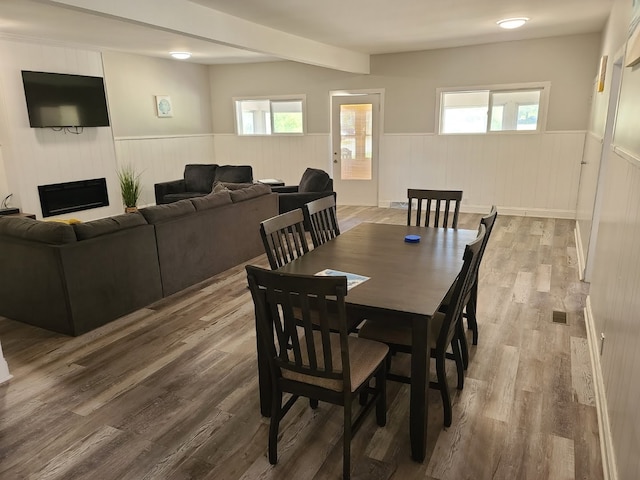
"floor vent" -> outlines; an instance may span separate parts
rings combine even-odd
[[[554,310],[552,314],[552,319],[553,323],[562,324],[567,324],[567,316],[566,312],[562,311],[558,311]]]

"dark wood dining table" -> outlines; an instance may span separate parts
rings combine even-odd
[[[465,246],[476,237],[477,232],[473,230],[431,228],[373,223],[362,223],[279,269],[284,272],[300,274],[315,274],[326,269],[331,269],[365,276],[369,279],[349,290],[346,299],[349,318],[358,319],[369,319],[408,325],[412,328],[411,382],[410,391],[410,435],[412,458],[421,463],[426,456],[426,441],[428,410],[427,395],[430,360],[428,329],[428,322],[437,309],[462,267]],[[268,374],[264,369],[261,373],[261,410],[264,415],[268,415],[270,404]],[[420,235],[419,243],[405,243],[405,235]]]

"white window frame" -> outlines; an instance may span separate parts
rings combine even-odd
[[[299,94],[297,95],[280,95],[258,96],[251,96],[233,97],[232,102],[234,117],[234,125],[235,131],[238,136],[248,136],[252,137],[261,136],[298,136],[305,135],[307,131],[306,94]],[[271,123],[271,133],[244,133],[239,130],[237,103],[240,101],[268,101],[271,105],[271,102],[286,101],[300,101],[302,105],[302,132],[290,133],[273,133],[273,115],[269,115]]]
[[[440,88],[436,88],[436,100],[435,119],[436,131],[438,135],[497,135],[514,134],[521,135],[542,133],[546,131],[547,116],[551,82],[533,82],[529,83],[499,84],[477,86]],[[489,111],[493,107],[491,102],[492,98],[491,93],[495,93],[522,90],[533,90],[540,89],[540,96],[537,128],[534,130],[513,130],[491,131],[489,115],[487,113],[487,124],[484,132],[455,133],[443,133],[442,130],[442,97],[444,93],[456,93],[480,91],[490,91],[488,107]]]

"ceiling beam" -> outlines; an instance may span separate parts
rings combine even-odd
[[[348,72],[363,74],[370,74],[370,59],[369,55],[325,44],[277,30],[214,10],[186,0],[44,0],[43,3],[81,10],[89,13],[105,16],[185,35],[228,46],[260,53],[284,59]]]

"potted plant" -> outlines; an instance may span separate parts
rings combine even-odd
[[[137,211],[137,203],[141,193],[141,182],[140,178],[141,174],[136,172],[135,168],[131,165],[127,165],[120,168],[118,172],[118,176],[120,184],[122,199],[125,206],[125,212],[128,213]]]

